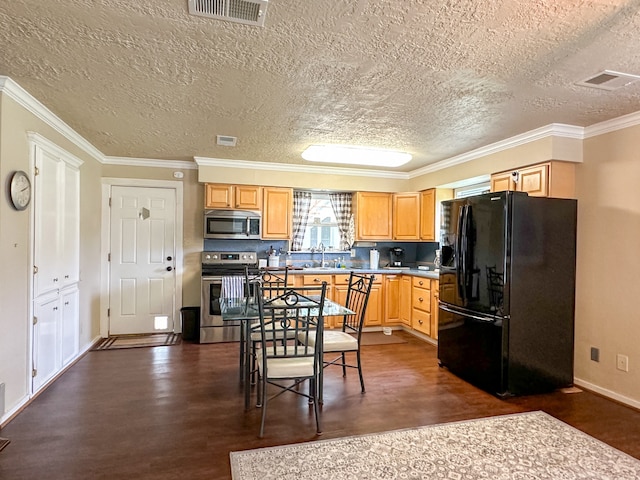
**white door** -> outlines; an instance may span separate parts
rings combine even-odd
[[[174,189],[145,187],[111,186],[110,228],[110,266],[109,335],[163,332],[173,332],[175,306],[176,194]]]

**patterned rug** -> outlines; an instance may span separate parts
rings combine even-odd
[[[104,339],[93,348],[94,351],[120,349],[146,347],[178,345],[181,341],[181,335],[173,333],[162,333],[160,334],[134,335],[125,335],[111,336]]]
[[[230,453],[232,478],[236,480],[387,479],[437,479],[548,480],[563,479],[640,480],[640,461],[542,412],[537,411],[374,434]]]

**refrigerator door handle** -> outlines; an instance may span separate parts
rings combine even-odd
[[[471,318],[475,320],[487,323],[495,323],[504,318],[502,317],[498,317],[492,318],[476,315],[447,307],[444,303],[439,303],[439,308],[447,312]]]
[[[460,233],[461,241],[461,249],[460,258],[462,274],[461,277],[461,296],[465,306],[467,302],[468,268],[467,267],[468,260],[467,256],[468,250],[468,223],[469,205],[462,206],[461,222],[462,224]]]
[[[462,278],[462,270],[461,268],[463,260],[461,255],[463,250],[462,244],[463,228],[463,222],[465,209],[465,205],[459,207],[459,211],[457,227],[455,247],[456,251],[454,252],[455,256],[456,279],[458,294],[463,300],[464,296],[463,287],[464,282]]]

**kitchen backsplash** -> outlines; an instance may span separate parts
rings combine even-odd
[[[330,266],[334,266],[334,260],[342,259],[345,263],[347,268],[369,268],[369,253],[372,248],[376,248],[380,253],[379,267],[389,266],[391,262],[390,248],[400,248],[404,250],[402,261],[404,265],[414,268],[420,265],[432,265],[435,257],[435,252],[439,247],[439,242],[366,242],[364,246],[359,246],[357,241],[354,247],[355,257],[351,257],[351,252],[325,251],[325,262]],[[204,239],[204,251],[223,251],[227,252],[246,251],[257,251],[259,259],[266,259],[271,247],[281,253],[280,264],[284,265],[289,254],[292,265],[296,267],[311,267],[320,266],[322,259],[322,252],[294,252],[288,253],[289,242],[278,240],[269,241],[259,240],[222,240]]]

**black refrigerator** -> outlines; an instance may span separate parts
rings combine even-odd
[[[545,392],[572,385],[573,371],[577,200],[534,197],[519,192],[498,192],[442,202],[441,229],[441,247],[442,261],[439,278],[439,295],[438,358],[440,365],[479,388],[501,397]]]

